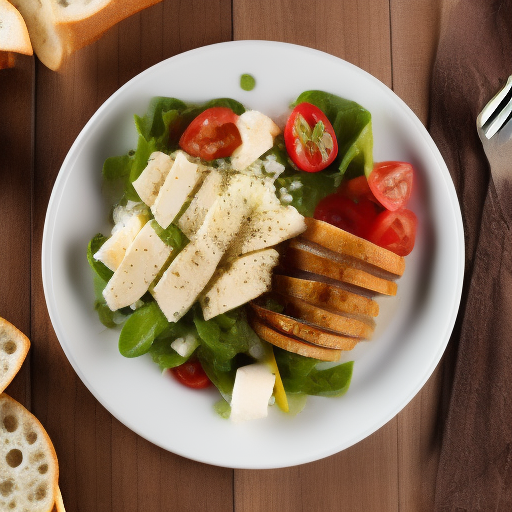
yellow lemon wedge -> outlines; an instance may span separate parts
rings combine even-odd
[[[269,366],[272,372],[275,376],[274,393],[275,399],[277,404],[282,411],[288,413],[289,411],[289,406],[285,390],[274,354],[272,347],[268,354],[266,362]]]

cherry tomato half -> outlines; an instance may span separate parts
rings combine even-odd
[[[367,199],[381,206],[379,202],[375,197],[368,184],[367,176],[358,176],[360,177],[353,178],[349,180],[344,180],[338,189],[338,193],[345,197],[357,202],[363,198]]]
[[[385,210],[378,215],[368,233],[368,240],[401,256],[405,256],[411,252],[414,246],[417,226],[417,217],[413,212],[407,209],[401,209],[394,211]]]
[[[233,152],[242,142],[240,134],[236,124],[238,117],[232,110],[226,107],[213,107],[204,111],[195,118],[190,124],[180,138],[179,143],[180,147],[186,152],[191,155],[208,161],[231,156]]]
[[[205,388],[211,385],[211,382],[197,359],[189,360],[181,365],[170,370],[172,375],[182,384],[190,388],[199,389]]]
[[[330,165],[337,156],[338,146],[335,133],[330,122],[321,110],[312,104],[304,102],[294,108],[287,121],[284,132],[285,143],[288,154],[297,167],[307,172],[318,172]]]
[[[360,237],[365,239],[377,216],[378,212],[375,204],[371,201],[363,197],[357,203],[337,193],[327,196],[319,202],[315,210],[314,216],[316,219],[324,221]]]
[[[413,168],[410,163],[393,161],[376,163],[368,179],[368,184],[374,195],[383,206],[389,210],[394,211],[404,207],[409,199],[411,194],[413,182]]]

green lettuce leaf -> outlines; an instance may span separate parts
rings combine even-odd
[[[109,281],[113,274],[113,272],[101,262],[97,260],[95,260],[93,256],[101,247],[108,239],[100,233],[94,236],[90,241],[88,245],[87,252],[87,259],[90,266],[93,270],[105,283]]]
[[[188,107],[184,102],[178,99],[170,97],[154,97],[151,100],[146,113],[143,117],[135,116],[135,123],[139,134],[149,141],[152,138],[158,138],[162,136],[169,124],[166,115],[168,111],[172,111],[176,113],[186,110]]]
[[[275,349],[274,351],[285,389],[287,393],[326,396],[340,396],[347,392],[350,385],[353,367],[353,362],[348,362],[326,369],[320,370],[315,367],[320,361],[310,358],[305,357],[279,349]]]
[[[189,333],[195,333],[195,327],[189,323],[185,317],[174,323],[168,323],[167,327],[158,335],[148,351],[156,365],[157,363],[162,371],[169,368],[173,368],[186,362],[189,358],[180,356],[171,346],[171,343],[178,338],[186,337]]]
[[[119,339],[119,350],[122,355],[129,358],[136,357],[148,352],[156,337],[164,331],[168,324],[167,319],[158,306],[156,302],[148,302],[134,312],[125,323],[121,331]]]

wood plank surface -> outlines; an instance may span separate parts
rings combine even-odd
[[[32,175],[34,57],[19,54],[16,59],[16,65],[13,69],[0,70],[0,234],[0,317],[5,318],[29,337],[31,332],[30,264],[31,248],[31,199]],[[30,353],[23,366],[6,391],[11,396],[30,408]]]
[[[166,0],[117,24],[98,41],[74,54],[59,73],[48,70],[33,57],[20,57],[15,69],[0,71],[0,188],[0,314],[31,336],[32,346],[29,359],[7,391],[31,409],[46,427],[56,447],[61,467],[60,485],[68,512],[79,511],[194,511],[227,512],[364,511],[415,512],[432,510],[439,446],[439,401],[443,369],[442,363],[416,398],[397,416],[371,436],[339,454],[298,467],[256,471],[219,468],[191,461],[160,449],[130,431],[101,406],[81,382],[64,355],[49,320],[42,287],[40,254],[45,215],[51,191],[63,160],[77,135],[98,107],[123,84],[148,67],[178,53],[204,45],[235,39],[264,39],[290,42],[323,50],[359,66],[390,86],[413,110],[424,124],[428,124],[429,82],[442,16],[444,0],[327,0],[323,1],[261,0]]]

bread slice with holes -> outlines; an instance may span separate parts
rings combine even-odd
[[[339,361],[342,351],[334,349],[317,346],[301,340],[292,336],[281,333],[271,328],[256,317],[251,318],[251,326],[258,336],[269,343],[282,349],[291,352],[304,356],[324,361],[334,362]]]
[[[4,393],[0,395],[0,466],[0,510],[42,512],[50,512],[54,505],[57,493],[59,468],[56,453],[52,443],[47,433],[37,418],[19,403]]]
[[[12,0],[12,4],[20,11],[27,25],[35,53],[44,65],[53,70],[59,69],[69,55],[81,48],[97,40],[107,30],[122,20],[145,8],[162,1],[159,0]]]
[[[5,390],[19,370],[28,352],[30,345],[29,339],[20,331],[5,319],[0,318],[0,393]]]
[[[362,238],[356,236],[328,223],[312,218],[305,218],[307,228],[300,238],[318,245],[333,252],[358,261],[366,265],[372,266],[396,276],[401,276],[405,269],[405,262],[404,258],[388,250],[378,246]]]

